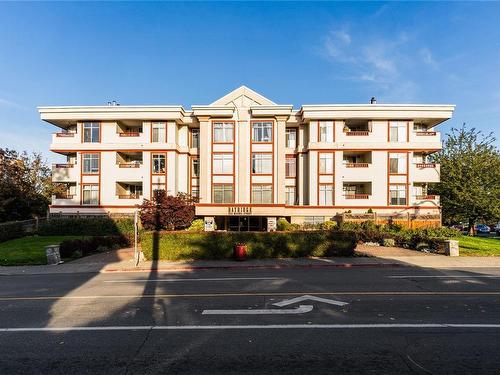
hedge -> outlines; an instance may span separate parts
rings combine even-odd
[[[17,238],[22,237],[25,235],[23,224],[19,222],[7,222],[5,223],[1,223],[0,226],[0,242],[4,242],[13,239]]]
[[[353,256],[357,241],[355,232],[321,231],[297,231],[295,232],[205,232],[201,233],[179,232],[147,232],[142,234],[141,244],[145,257],[149,260],[186,260],[205,259],[218,260],[231,258],[235,243],[243,243],[247,245],[247,258],[265,258],[303,257],[312,256]],[[158,245],[153,245],[156,241]]]
[[[130,246],[129,238],[122,235],[116,235],[114,236],[99,236],[83,239],[66,240],[60,243],[59,248],[61,257],[66,258],[84,256],[90,255],[91,254],[123,247]]]
[[[39,225],[38,234],[43,236],[56,235],[77,235],[94,236],[117,235],[121,235],[132,236],[134,232],[134,228],[133,219],[126,218],[122,219],[112,219],[103,215],[103,217],[85,218],[54,218],[42,223]]]

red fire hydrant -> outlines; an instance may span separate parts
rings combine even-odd
[[[246,259],[247,246],[245,244],[239,243],[235,245],[234,250],[234,254],[233,252],[234,259],[238,261],[242,261]]]

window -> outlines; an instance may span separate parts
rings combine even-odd
[[[389,160],[389,167],[390,165],[389,173],[392,174],[404,174],[406,173],[407,155],[406,153],[390,153]]]
[[[407,138],[407,122],[405,121],[391,121],[389,127],[390,125],[389,141],[392,142],[406,142]]]
[[[287,128],[285,132],[285,136],[286,146],[288,148],[296,148],[296,142],[297,130],[294,128]]]
[[[165,173],[165,166],[166,160],[165,154],[153,154],[152,157],[152,173],[155,174]]]
[[[285,176],[293,178],[296,177],[296,158],[294,157],[288,157],[286,158],[285,171]]]
[[[192,186],[191,189],[191,196],[195,198],[199,198],[199,187],[197,186]]]
[[[319,173],[322,174],[333,174],[333,153],[320,153],[319,156]]]
[[[213,154],[213,174],[232,174],[233,172],[233,154]]]
[[[97,143],[100,142],[100,124],[96,122],[87,122],[83,123],[83,142],[93,143]]]
[[[292,205],[296,204],[295,197],[296,196],[295,191],[295,187],[293,186],[289,186],[285,187],[285,194],[286,204],[288,205]]]
[[[86,205],[98,205],[99,203],[99,186],[97,185],[83,185],[82,189],[83,193],[83,204]]]
[[[270,185],[253,185],[252,188],[252,203],[257,204],[265,204],[272,203],[272,186]]]
[[[304,224],[307,225],[318,225],[324,223],[325,219],[323,216],[308,216],[304,217]]]
[[[320,137],[319,141],[322,142],[333,142],[333,130],[334,128],[333,121],[319,121],[319,133]]]
[[[389,189],[390,191],[390,205],[406,205],[406,186],[404,185],[390,185]]]
[[[253,122],[252,125],[252,141],[255,142],[272,142],[272,122]]]
[[[319,188],[319,205],[326,206],[332,206],[333,204],[333,185],[329,184],[330,185],[320,185]]]
[[[198,128],[194,128],[192,129],[191,130],[191,147],[194,148],[199,148],[199,130]]]
[[[254,153],[252,156],[252,173],[257,174],[272,174],[272,154],[258,153]]]
[[[193,157],[192,162],[191,177],[199,177],[199,159]]]
[[[233,142],[234,134],[234,123],[226,122],[215,122],[214,125],[214,142],[218,143],[229,142]]]
[[[83,154],[83,173],[86,174],[90,174],[99,173],[99,154]]]
[[[217,184],[213,186],[213,203],[233,203],[233,185],[229,185]]]
[[[152,142],[157,143],[165,143],[166,141],[166,123],[164,122],[152,122]]]

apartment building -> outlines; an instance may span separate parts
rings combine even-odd
[[[243,85],[209,105],[194,105],[188,110],[179,105],[157,106],[126,106],[113,103],[103,106],[46,106],[38,108],[42,119],[60,128],[52,137],[51,150],[66,157],[66,162],[53,165],[53,181],[64,184],[66,192],[54,197],[49,212],[63,215],[122,214],[132,213],[144,199],[150,199],[154,190],[162,189],[173,195],[184,191],[200,198],[195,213],[204,218],[206,229],[249,230],[272,229],[280,216],[296,223],[319,223],[346,212],[359,213],[373,212],[381,216],[422,215],[440,221],[439,197],[427,193],[429,184],[439,182],[440,166],[428,161],[428,155],[441,149],[440,135],[435,126],[451,118],[454,105],[388,104],[338,104],[304,105],[299,109],[275,103]]]

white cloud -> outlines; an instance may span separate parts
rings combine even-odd
[[[415,48],[416,39],[415,35],[402,31],[392,34],[388,37],[377,35],[368,35],[364,33],[356,34],[350,33],[347,28],[330,30],[323,40],[322,55],[330,61],[338,72],[345,72],[343,79],[358,81],[370,86],[370,90],[376,95],[398,101],[404,100],[408,101],[415,100],[419,91],[419,86],[415,77],[415,67],[419,61],[425,66],[434,69],[438,69],[438,64],[427,47]]]
[[[423,63],[430,66],[435,69],[439,66],[438,65],[429,49],[424,47],[420,49],[420,56]]]

